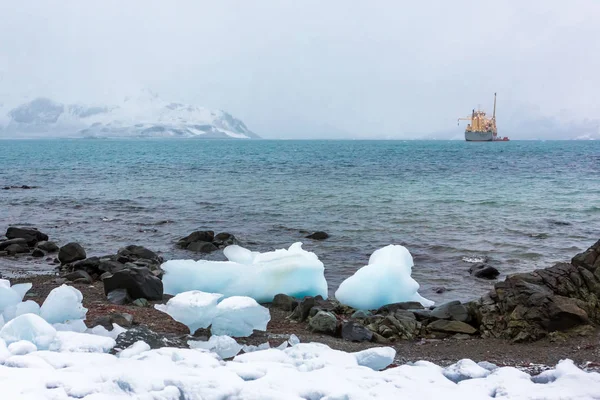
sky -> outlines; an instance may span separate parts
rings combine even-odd
[[[42,95],[62,102],[113,103],[147,88],[165,99],[227,110],[264,138],[458,138],[465,128],[457,126],[457,118],[468,114],[479,105],[491,114],[494,92],[498,93],[497,120],[500,134],[520,138],[567,138],[590,134],[600,135],[600,0],[461,1],[340,0],[166,1],[34,1],[0,0],[0,102],[13,105]]]

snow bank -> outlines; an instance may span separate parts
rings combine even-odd
[[[374,252],[369,259],[369,264],[359,269],[355,274],[343,281],[335,293],[335,297],[342,303],[357,309],[375,309],[388,304],[409,301],[417,301],[427,308],[435,303],[418,295],[419,284],[411,276],[413,264],[412,256],[405,247],[397,245],[390,245]]]
[[[173,260],[165,262],[161,267],[165,271],[163,282],[165,293],[174,295],[185,292],[195,290],[212,293],[222,293],[225,297],[236,296],[248,296],[261,303],[272,301],[276,294],[283,293],[299,298],[320,295],[327,298],[327,283],[324,276],[324,265],[315,254],[302,249],[302,243],[294,243],[288,250],[282,249],[264,253],[253,252],[236,245],[229,246],[223,250],[228,260],[224,262],[201,260],[197,261],[189,260]]]
[[[211,327],[211,334],[216,335],[227,335],[239,337],[250,336],[254,330],[266,330],[267,324],[270,320],[270,314],[268,309],[260,305],[253,298],[241,296],[234,296],[218,302],[224,295],[198,291],[182,292],[171,299],[164,305],[155,305],[156,309],[166,313],[177,321],[187,325],[192,335],[197,329]]]

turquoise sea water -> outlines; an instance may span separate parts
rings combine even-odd
[[[289,246],[303,240],[305,249],[316,252],[326,266],[326,273],[332,292],[344,278],[366,263],[373,250],[391,243],[406,245],[415,258],[414,277],[421,283],[423,296],[436,300],[472,298],[486,291],[491,284],[471,278],[464,257],[485,257],[505,275],[567,260],[600,238],[600,141],[514,141],[506,143],[470,143],[459,141],[266,141],[150,140],[30,140],[26,141],[0,141],[0,186],[34,185],[40,188],[29,190],[0,190],[0,231],[10,224],[32,224],[60,242],[80,241],[92,256],[115,252],[120,246],[135,243],[163,252],[166,258],[199,258],[197,254],[174,249],[173,241],[197,229],[223,230],[237,235],[250,249],[261,251]],[[0,261],[0,269],[49,270],[51,265],[5,259]],[[326,230],[332,237],[320,243],[305,239],[301,231]],[[433,289],[441,285],[451,290],[438,295]],[[211,259],[221,259],[223,254],[213,254]]]

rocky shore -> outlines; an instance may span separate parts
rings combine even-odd
[[[577,255],[568,263],[563,263],[528,273],[512,275],[497,283],[489,294],[469,302],[454,301],[427,308],[416,302],[390,304],[375,310],[355,310],[332,299],[325,300],[319,296],[296,299],[280,293],[267,305],[272,317],[266,332],[255,332],[251,337],[238,339],[240,343],[259,345],[267,341],[276,346],[294,333],[303,341],[321,342],[337,349],[352,351],[385,344],[396,348],[399,363],[420,359],[446,364],[462,358],[526,367],[541,364],[552,365],[561,359],[570,358],[580,365],[596,369],[600,364],[600,244],[600,240],[585,252]],[[85,249],[75,242],[60,247],[50,241],[47,235],[33,228],[9,227],[4,239],[0,239],[0,257],[44,257],[57,267],[53,275],[28,276],[13,281],[34,283],[28,299],[41,303],[53,288],[68,283],[84,293],[84,306],[89,309],[86,322],[89,327],[101,325],[111,328],[113,322],[130,329],[127,340],[141,339],[160,344],[167,340],[173,346],[186,346],[187,328],[154,308],[153,304],[163,304],[171,297],[163,293],[161,265],[164,261],[160,255],[141,246],[132,245],[118,250],[115,254],[99,257],[87,257]],[[238,242],[230,233],[193,232],[175,245],[205,254]],[[486,266],[474,268],[474,273],[486,271],[481,278],[498,276]],[[210,335],[210,330],[200,330],[194,335],[206,338]]]

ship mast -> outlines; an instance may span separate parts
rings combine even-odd
[[[496,106],[496,92],[494,95],[494,101],[493,114],[492,118],[495,122]]]

